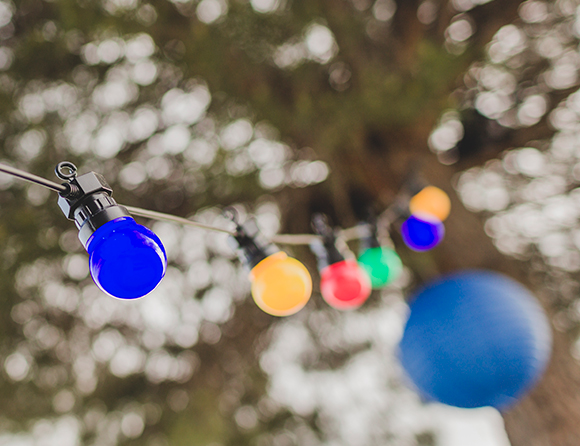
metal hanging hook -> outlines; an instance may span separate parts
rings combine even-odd
[[[334,231],[330,228],[328,218],[325,214],[317,213],[313,215],[311,222],[312,227],[316,234],[321,236],[326,239],[329,238],[334,239]]]
[[[58,178],[64,181],[71,181],[75,179],[77,175],[77,168],[72,162],[66,161],[58,163],[55,169],[55,173]]]
[[[238,227],[240,227],[239,217],[239,213],[235,207],[231,206],[226,206],[222,211],[222,215],[229,220],[230,220]]]

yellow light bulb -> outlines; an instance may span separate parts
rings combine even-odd
[[[436,217],[438,220],[443,221],[448,217],[451,207],[451,203],[448,195],[442,190],[434,186],[427,186],[414,196],[411,199],[409,205],[410,212],[415,215],[422,214],[427,214]]]
[[[267,313],[276,316],[286,316],[294,314],[304,307],[310,298],[312,290],[312,282],[310,274],[304,265],[296,259],[289,257],[281,251],[267,257],[256,265],[250,272],[251,290],[253,298],[258,307]]]

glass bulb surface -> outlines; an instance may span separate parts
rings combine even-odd
[[[399,256],[393,249],[385,247],[374,247],[364,251],[358,260],[359,265],[364,269],[369,276],[372,288],[381,288],[392,282],[398,278],[402,272],[403,268],[402,262]]]
[[[426,251],[431,249],[438,245],[443,239],[445,232],[444,226],[442,222],[424,214],[420,215],[411,215],[408,219],[404,221],[401,227],[401,233],[403,240],[408,247],[416,251]]]
[[[451,202],[449,197],[446,192],[434,186],[427,186],[410,199],[409,206],[410,212],[415,215],[420,214],[425,214],[433,216],[440,221],[444,221],[449,215],[451,208]]]
[[[322,269],[320,273],[321,277],[320,287],[322,296],[329,305],[335,308],[344,310],[358,308],[367,300],[371,292],[371,282],[369,277],[365,271],[361,268],[355,260],[345,260],[330,265]]]
[[[96,230],[87,242],[87,250],[89,254],[89,267],[91,275],[96,284],[105,292],[114,297],[122,299],[133,299],[141,297],[149,293],[158,285],[165,274],[167,265],[167,259],[164,247],[159,238],[149,229],[136,223],[132,217],[123,217],[108,222]]]
[[[312,291],[312,282],[310,274],[304,265],[297,260],[280,251],[267,257],[256,265],[250,272],[251,288],[252,297],[259,308],[270,315],[279,316],[286,316],[294,314],[304,307],[310,298]]]

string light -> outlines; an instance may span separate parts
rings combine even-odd
[[[477,407],[489,405],[502,409],[511,405],[537,381],[544,371],[550,355],[550,334],[548,320],[530,294],[517,283],[491,272],[463,272],[428,285],[411,300],[411,311],[400,346],[401,362],[409,377],[424,397],[460,407]],[[128,211],[144,217],[228,233],[231,246],[237,250],[243,264],[248,267],[253,299],[260,309],[273,316],[288,316],[301,310],[311,298],[312,280],[304,265],[261,238],[253,219],[240,226],[235,213],[231,219],[236,225],[235,231],[202,224],[188,219],[138,208],[119,206],[112,197],[112,190],[101,175],[91,172],[77,177],[73,163],[63,162],[56,167],[57,176],[67,182],[59,184],[0,163],[0,171],[58,192],[58,204],[66,217],[74,221],[79,230],[79,238],[89,254],[90,271],[95,283],[105,292],[120,299],[134,299],[145,295],[156,287],[165,274],[167,259],[163,244],[153,232],[134,221]],[[271,238],[279,243],[301,245],[308,244],[317,257],[321,281],[320,290],[323,298],[332,307],[343,310],[358,308],[368,299],[372,287],[378,288],[395,280],[402,270],[401,260],[393,249],[378,242],[376,221],[335,233],[328,225],[323,215],[313,217],[314,234],[282,234]],[[383,213],[382,221],[386,228],[408,210],[413,214],[400,225],[403,240],[412,250],[423,251],[438,245],[444,234],[443,221],[449,213],[449,197],[439,189],[427,186],[409,200],[399,199]],[[347,250],[346,240],[361,239],[361,254],[358,261],[344,256],[336,247],[339,240]]]
[[[442,222],[449,216],[451,208],[451,202],[449,196],[444,191],[437,187],[433,186],[426,186],[410,199],[409,208],[411,214],[418,215],[428,215],[433,217]]]
[[[280,251],[263,260],[251,270],[250,275],[252,296],[260,309],[269,314],[276,316],[286,316],[294,314],[304,307],[310,298],[312,291],[312,282],[310,274],[304,265],[294,258],[290,257],[284,252]]]
[[[336,238],[333,232],[328,226],[324,216],[318,214],[313,217],[313,226],[316,232],[322,236],[322,240],[311,243],[310,247],[318,259],[318,266],[320,273],[320,289],[323,299],[332,307],[343,310],[359,308],[367,300],[371,293],[371,281],[367,274],[354,259],[346,259],[336,248]]]
[[[119,299],[133,299],[141,297],[149,293],[158,285],[166,273],[167,259],[163,245],[157,236],[147,228],[136,223],[125,207],[119,206],[112,197],[112,190],[101,175],[91,172],[77,177],[75,164],[67,162],[57,164],[56,173],[60,179],[67,181],[64,185],[65,190],[59,193],[58,204],[67,218],[74,221],[79,231],[79,239],[89,254],[89,269],[94,282],[106,293]]]
[[[400,258],[396,252],[392,248],[379,246],[366,249],[358,259],[358,262],[367,273],[371,281],[371,287],[377,289],[382,288],[397,279],[402,272],[403,266]]]
[[[274,316],[288,316],[296,313],[303,308],[311,297],[312,289],[312,281],[309,272],[302,263],[279,250],[272,244],[262,240],[258,230],[253,220],[246,222],[243,226],[237,223],[235,214],[233,219],[237,227],[235,233],[228,238],[230,245],[237,250],[241,261],[250,269],[249,278],[251,282],[251,294],[257,306],[263,311]]]
[[[241,226],[235,221],[237,228],[233,230],[207,225],[185,218],[135,207],[118,205],[111,196],[112,191],[102,176],[93,172],[76,178],[76,166],[64,161],[57,166],[57,176],[67,182],[59,184],[0,163],[0,171],[51,189],[59,193],[59,205],[68,218],[75,221],[79,230],[79,238],[89,253],[89,264],[92,277],[101,289],[112,296],[127,299],[141,297],[155,288],[165,273],[167,265],[166,253],[159,238],[148,229],[134,221],[130,214],[229,234],[232,246],[238,250],[243,262],[248,266],[253,299],[263,311],[276,316],[285,316],[296,313],[308,302],[313,287],[310,275],[302,263],[276,248],[273,244],[263,240],[251,221]],[[328,228],[320,226],[316,234],[279,234],[272,237],[271,242],[289,245],[309,245],[317,253],[321,280],[320,287],[323,298],[333,307],[343,309],[360,307],[369,296],[372,287],[380,288],[394,281],[402,272],[402,263],[395,250],[369,238],[369,231],[376,237],[376,222],[338,231],[329,238]],[[411,249],[419,251],[430,249],[442,239],[444,232],[443,224],[430,213],[413,215],[401,225],[402,238]],[[384,211],[380,220],[386,229],[409,208],[426,210],[431,197],[436,197],[444,204],[444,192],[437,188],[421,186],[421,190],[404,206],[398,201]],[[361,250],[358,264],[353,258],[346,259],[336,250],[335,242],[341,241],[348,251],[346,241],[361,239]],[[439,206],[439,217],[444,207]]]
[[[401,233],[404,243],[413,250],[418,251],[426,251],[431,249],[438,245],[443,239],[445,232],[444,226],[442,222],[426,214],[412,215],[404,221],[401,227]]]
[[[358,259],[358,263],[367,273],[371,281],[372,288],[379,289],[396,280],[402,272],[403,268],[401,260],[395,250],[387,246],[382,246],[378,238],[377,229],[377,223],[375,218],[370,218],[371,221],[367,224],[360,227],[360,235],[361,239],[360,248],[360,255]]]

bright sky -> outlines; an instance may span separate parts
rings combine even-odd
[[[510,443],[505,432],[503,419],[498,411],[492,408],[488,407],[477,409],[460,409],[438,404],[433,404],[428,410],[436,421],[434,425],[440,425],[439,436],[439,441],[441,445],[448,446],[510,446]]]

